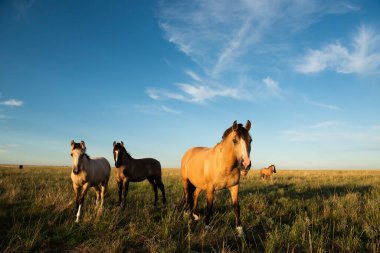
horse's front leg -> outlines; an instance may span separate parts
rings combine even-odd
[[[74,184],[73,185],[74,194],[75,204],[75,212],[77,212],[79,207],[79,201],[80,187]]]
[[[241,224],[240,215],[240,207],[238,199],[239,185],[236,185],[229,188],[231,195],[233,205],[234,209],[236,225],[237,232],[239,236],[243,236],[244,232],[243,233],[243,228]]]
[[[78,223],[79,221],[79,220],[81,213],[81,209],[83,205],[84,201],[85,194],[86,194],[89,188],[89,184],[87,183],[82,186],[82,190],[79,198],[78,199],[78,209],[76,217],[76,221],[74,222]]]
[[[209,225],[211,217],[213,204],[214,194],[214,188],[209,188],[208,187],[206,196],[207,202],[207,208],[205,220],[205,229],[209,229],[210,227]]]
[[[201,188],[196,188],[193,195],[194,196],[193,199],[193,206],[192,215],[195,221],[199,220],[199,214],[197,209],[198,199],[199,195],[202,190]]]
[[[123,182],[123,203],[122,208],[125,209],[126,203],[126,199],[128,191],[129,183],[129,179],[124,179]]]

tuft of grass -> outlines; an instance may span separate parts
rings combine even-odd
[[[95,193],[91,189],[86,196],[81,223],[75,224],[75,215],[69,167],[26,166],[21,170],[15,167],[0,167],[0,252],[26,251],[123,252],[380,252],[380,171],[280,171],[274,175],[272,180],[261,180],[256,170],[252,170],[249,175],[241,180],[240,195],[241,217],[245,232],[245,236],[241,238],[236,235],[233,210],[228,191],[221,191],[216,193],[210,230],[204,230],[203,219],[197,222],[193,221],[183,214],[183,209],[179,204],[182,198],[182,189],[179,169],[164,169],[163,176],[168,201],[166,205],[153,206],[154,195],[149,182],[130,183],[126,210],[119,209],[115,177],[111,176],[104,212],[98,217],[95,207]],[[205,193],[200,196],[199,210],[202,219],[206,213]]]

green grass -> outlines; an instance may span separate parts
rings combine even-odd
[[[74,199],[70,176],[70,167],[32,167],[26,166],[22,169],[2,166],[0,172],[0,252],[22,252],[27,251],[50,252],[178,252],[380,252],[380,171],[280,171],[273,176],[273,180],[261,181],[256,170],[251,170],[248,177],[241,181],[240,197],[241,216],[245,232],[245,238],[239,238],[235,232],[234,216],[228,191],[217,192],[214,204],[214,213],[210,230],[204,231],[202,221],[194,222],[183,216],[182,209],[178,205],[182,197],[182,191],[179,170],[165,168],[163,175],[168,201],[166,206],[153,207],[153,192],[148,182],[130,184],[126,210],[120,210],[117,205],[116,179],[112,176],[103,214],[97,218],[95,207],[95,193],[92,189],[86,197],[83,216],[80,224],[75,224],[74,205],[69,203]],[[201,193],[199,210],[203,219],[205,210],[205,194]]]

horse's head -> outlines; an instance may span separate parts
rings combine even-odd
[[[72,140],[70,144],[71,144],[71,150],[72,162],[73,172],[75,175],[79,174],[80,171],[83,170],[83,160],[86,155],[85,153],[86,149],[85,143],[86,142],[82,141],[79,143],[74,142],[74,140]]]
[[[252,139],[249,133],[249,131],[251,127],[251,122],[248,120],[244,128],[242,124],[238,124],[236,123],[238,122],[234,121],[230,131],[231,131],[232,136],[232,140],[234,148],[234,152],[238,162],[241,169],[241,175],[246,176],[251,166],[250,153],[251,149],[251,145]]]
[[[275,165],[271,165],[272,171],[274,173],[276,173],[276,170]]]
[[[113,152],[115,164],[115,167],[120,167],[122,162],[122,151],[124,148],[124,143],[122,141],[119,143],[118,144],[115,140],[113,143]]]

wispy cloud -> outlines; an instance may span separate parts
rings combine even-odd
[[[11,144],[0,144],[0,153],[3,153],[8,152],[13,149],[18,148],[19,146],[18,144],[14,144],[10,143]]]
[[[0,102],[0,105],[3,105],[11,107],[19,107],[23,105],[24,103],[23,101],[15,99],[10,99],[8,100],[7,100]]]
[[[339,106],[325,103],[314,101],[305,96],[302,96],[305,102],[311,105],[319,107],[324,109],[333,110],[341,110],[341,108]]]
[[[159,104],[147,104],[143,105],[135,105],[134,107],[140,112],[148,114],[159,114],[163,113],[178,114],[176,115],[181,114],[181,111],[177,110],[174,109],[165,105]]]
[[[263,81],[263,82],[271,93],[276,96],[279,97],[281,97],[283,92],[282,93],[282,89],[279,86],[279,82],[272,79],[273,78],[267,77],[261,81]]]
[[[267,99],[269,95],[278,97],[284,94],[278,83],[272,79],[265,78],[260,81],[260,77],[253,78],[251,72],[254,65],[261,64],[251,60],[247,63],[244,59],[247,53],[277,51],[279,47],[277,47],[274,38],[278,38],[301,31],[320,19],[323,15],[341,14],[358,10],[352,5],[348,5],[341,1],[333,3],[314,0],[295,0],[285,1],[281,0],[267,1],[256,0],[250,1],[245,0],[231,1],[227,0],[195,1],[161,1],[158,14],[160,27],[164,32],[166,39],[197,64],[201,73],[197,74],[191,70],[186,70],[187,76],[192,77],[190,81],[182,80],[173,85],[177,91],[173,92],[150,88],[146,91],[147,95],[153,99],[166,99],[170,98],[192,103],[204,103],[218,97],[228,97],[234,99],[243,99],[258,100],[257,94],[262,93]],[[254,80],[248,84],[242,85],[241,79]],[[228,83],[224,80],[228,75]],[[244,92],[243,96],[236,94]],[[272,46],[268,48],[268,41]]]
[[[332,69],[338,73],[346,73],[344,74],[353,73],[361,74],[374,73],[379,73],[380,69],[380,33],[372,28],[363,25],[359,29],[351,41],[351,46],[344,46],[339,42],[335,42],[327,45],[319,50],[309,49],[309,51],[300,61],[295,67],[296,71],[307,74],[310,73],[317,73],[328,69]]]
[[[205,104],[208,102],[218,98],[228,98],[243,101],[256,101],[273,97],[282,97],[284,93],[277,82],[269,76],[259,82],[248,77],[241,77],[233,87],[228,86],[215,83],[208,85],[203,82],[187,83],[175,83],[176,91],[170,91],[163,89],[150,88],[144,91],[150,98],[157,101],[176,100],[196,104]]]
[[[294,129],[282,131],[281,134],[287,139],[291,141],[304,142],[320,142],[337,141],[360,142],[380,142],[380,129],[377,129],[376,126],[363,126],[353,125],[346,122],[338,121],[323,121],[308,127],[302,127],[298,129],[294,130]]]
[[[341,127],[347,124],[346,122],[340,121],[323,121],[311,126],[310,128],[313,129],[319,129],[335,127]]]
[[[34,0],[16,0],[18,1],[13,1],[13,6],[16,10],[17,11],[15,19],[18,21],[25,20],[23,19],[27,18],[29,12],[32,8],[35,2]]]

